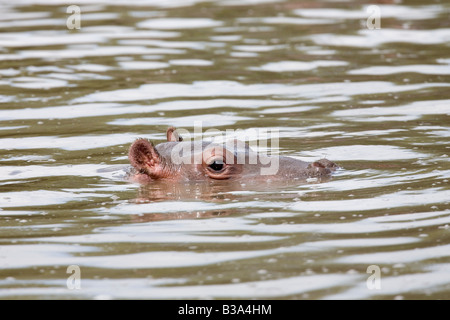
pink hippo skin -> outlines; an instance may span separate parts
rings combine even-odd
[[[146,139],[138,139],[131,146],[129,150],[129,160],[134,169],[130,174],[131,181],[145,184],[156,180],[191,181],[231,180],[246,181],[253,180],[268,181],[305,180],[309,178],[316,178],[329,177],[338,167],[335,163],[326,159],[322,159],[311,163],[284,156],[268,156],[256,153],[247,144],[235,139],[232,144],[218,144],[210,142],[198,141],[191,142],[183,140],[172,126],[167,131],[167,142],[159,144],[155,146]]]

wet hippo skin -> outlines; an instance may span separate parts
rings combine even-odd
[[[130,180],[139,183],[147,183],[157,180],[199,181],[206,180],[243,180],[247,179],[268,180],[304,179],[331,175],[338,167],[334,162],[326,159],[321,159],[312,163],[285,156],[269,156],[257,153],[244,142],[236,140],[223,144],[201,141],[184,141],[175,128],[171,127],[167,130],[167,142],[156,145],[145,139],[137,139],[131,146],[129,150],[129,160],[134,169],[130,175]]]

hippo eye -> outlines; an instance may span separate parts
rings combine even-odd
[[[209,163],[209,168],[210,168],[215,171],[218,172],[222,170],[223,170],[224,166],[224,165],[223,161],[219,160],[215,160],[215,161],[210,164]]]
[[[234,165],[234,155],[229,152],[221,146],[211,146],[213,147],[206,148],[203,152],[202,166],[203,172],[206,176],[212,179],[217,180],[223,180],[228,179],[236,175],[239,168]]]

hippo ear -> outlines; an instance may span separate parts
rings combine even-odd
[[[167,141],[170,142],[179,142],[183,141],[183,138],[177,132],[175,127],[169,127],[167,130]]]
[[[128,154],[131,165],[139,171],[139,172],[144,173],[155,179],[162,177],[163,167],[163,160],[162,158],[152,143],[145,139],[138,139],[131,146]]]

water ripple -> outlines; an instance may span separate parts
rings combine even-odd
[[[377,4],[381,12],[381,29],[367,29],[368,5],[318,1],[311,4],[287,0],[159,0],[77,1],[82,11],[81,29],[67,30],[66,1],[18,0],[0,3],[0,133],[0,297],[7,299],[22,298],[167,299],[237,298],[340,299],[447,299],[450,286],[448,269],[450,235],[448,118],[450,114],[448,45],[450,38],[446,3]],[[330,178],[274,182],[244,180],[205,184],[162,182],[142,186],[126,181],[130,168],[127,154],[130,144],[138,137],[150,139],[156,144],[166,140],[165,130],[172,125],[191,130],[199,121],[207,129],[237,130],[230,136],[254,142],[263,139],[256,129],[274,130],[279,133],[279,146],[259,146],[255,149],[312,161],[325,157],[338,163],[341,168]],[[82,290],[67,290],[67,266],[78,265],[82,270]],[[380,267],[381,290],[367,289],[367,266]],[[185,140],[201,135],[196,132]]]

